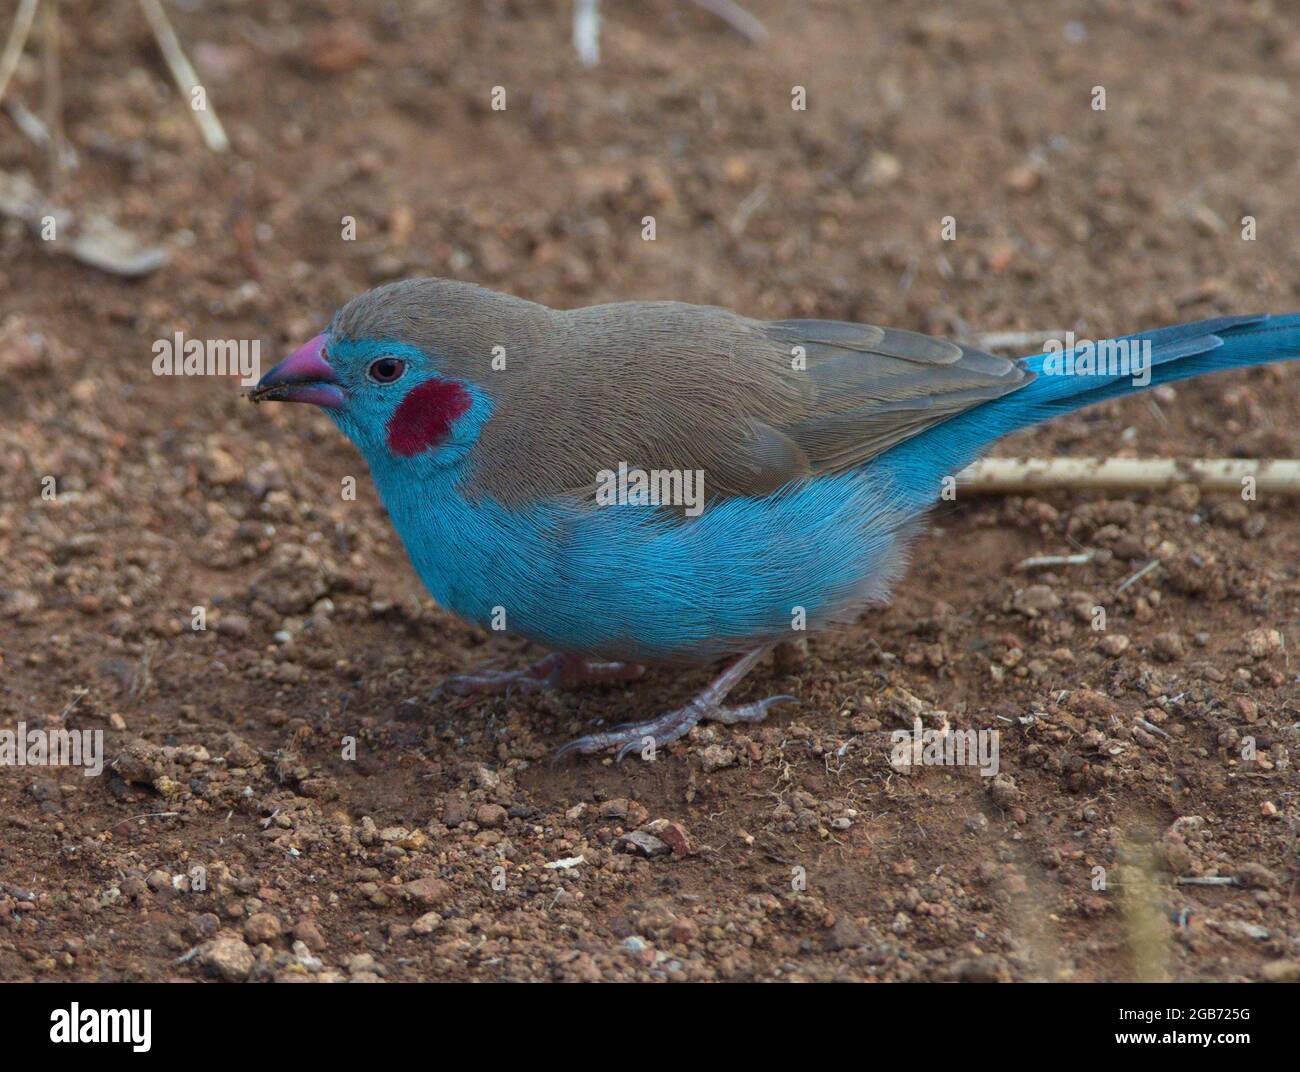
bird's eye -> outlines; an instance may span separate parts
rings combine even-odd
[[[371,362],[367,368],[367,376],[373,382],[380,384],[390,384],[400,379],[406,370],[406,363],[398,358],[388,357],[382,357]]]

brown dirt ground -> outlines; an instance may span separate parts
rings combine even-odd
[[[261,339],[268,356],[318,330],[342,299],[405,273],[459,276],[560,306],[650,296],[724,304],[753,315],[859,318],[942,334],[1071,327],[1094,336],[1225,313],[1300,309],[1296,214],[1300,18],[1281,2],[753,3],[773,37],[754,49],[681,0],[606,3],[602,66],[580,71],[568,45],[568,3],[212,3],[174,16],[236,146],[226,159],[205,152],[135,12],[65,15],[67,128],[82,157],[64,199],[97,206],[174,252],[168,267],[133,284],[81,267],[6,225],[0,265],[0,726],[104,729],[113,768],[97,779],[66,769],[0,769],[0,979],[806,979],[1281,978],[1300,970],[1295,769],[1300,522],[1294,500],[1166,494],[958,500],[939,511],[893,604],[841,635],[814,639],[808,661],[788,675],[763,666],[738,696],[794,691],[803,701],[760,727],[705,728],[652,763],[547,765],[549,750],[599,719],[646,718],[684,700],[709,673],[655,671],[635,687],[457,703],[422,700],[441,676],[491,660],[514,667],[539,653],[457,623],[423,596],[353,451],[319,413],[246,404],[232,381],[152,376],[152,341],[172,336]],[[1213,378],[1094,410],[1003,444],[1002,453],[1296,456],[1300,366]],[[887,735],[910,705],[962,727],[1002,727],[1000,780],[965,769],[892,770]],[[41,174],[41,156],[4,116],[0,168]],[[652,821],[681,852],[645,859],[627,853],[621,835]],[[1085,548],[1111,551],[1090,564],[1026,575],[1021,559]],[[1238,876],[1238,887],[1176,886],[1176,875]],[[38,71],[25,63],[14,93],[35,105]],[[1117,595],[1121,582],[1154,557],[1164,565]],[[1084,620],[1094,602],[1109,608],[1105,633]],[[957,242],[938,241],[942,216],[957,218]],[[358,241],[340,241],[341,216],[357,218]],[[507,110],[488,108],[492,86],[507,87]],[[58,499],[41,500],[41,476],[57,477]],[[808,111],[790,108],[793,85],[807,87]],[[360,478],[356,502],[339,497],[346,475]],[[1240,240],[1245,214],[1258,218],[1258,240]],[[658,218],[657,242],[638,235],[646,214]],[[207,631],[189,628],[196,605],[209,608]]]

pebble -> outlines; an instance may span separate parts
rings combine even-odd
[[[1265,866],[1256,862],[1248,862],[1239,866],[1236,870],[1236,876],[1241,883],[1248,888],[1263,889],[1279,888],[1280,881],[1276,874]]]
[[[714,744],[706,747],[700,753],[702,768],[705,773],[709,773],[736,765],[738,757],[736,752],[732,749],[722,745]]]
[[[272,943],[278,940],[282,933],[282,926],[276,916],[267,912],[258,912],[248,917],[244,925],[244,934],[247,941],[255,944],[264,943]]]
[[[1029,586],[1018,591],[1013,598],[1013,607],[1027,617],[1034,618],[1044,613],[1058,609],[1062,604],[1062,600],[1053,589],[1046,585],[1039,584]]]
[[[854,919],[846,915],[838,917],[826,936],[825,946],[828,951],[835,951],[856,948],[866,943],[866,936],[861,928]]]
[[[377,976],[385,973],[386,969],[376,961],[373,955],[369,953],[361,953],[353,956],[349,959],[347,967],[349,975],[355,976],[362,973],[373,974]]]
[[[427,876],[422,878],[404,883],[401,888],[405,896],[418,903],[426,905],[434,905],[443,903],[451,897],[451,887],[444,881],[431,876]]]
[[[997,805],[1006,808],[1011,806],[1018,800],[1020,793],[1015,781],[1010,775],[999,773],[992,778],[989,787],[990,796]]]
[[[1099,645],[1104,654],[1111,657],[1118,657],[1130,648],[1130,638],[1121,634],[1108,634],[1101,639]]]
[[[1262,981],[1272,983],[1293,983],[1300,982],[1300,960],[1294,959],[1279,959],[1265,964],[1260,971],[1260,977]]]
[[[475,820],[481,827],[490,828],[501,826],[507,820],[507,810],[499,804],[483,804],[476,809]]]
[[[682,824],[662,818],[651,821],[643,826],[644,831],[656,837],[668,845],[674,854],[682,856],[690,855],[693,851],[687,834]]]
[[[253,969],[255,958],[251,948],[240,938],[232,936],[216,938],[201,945],[197,953],[197,962],[208,972],[228,982],[237,982],[246,980]]]
[[[313,952],[321,952],[325,950],[327,945],[326,941],[315,922],[309,919],[305,919],[298,922],[293,929],[293,936],[296,942],[300,942]]]
[[[655,836],[644,831],[638,830],[624,835],[620,841],[626,851],[632,854],[649,858],[668,854],[672,851],[667,843]]]
[[[1257,628],[1246,633],[1243,639],[1245,651],[1251,658],[1259,660],[1282,651],[1284,646],[1282,635],[1277,629],[1267,628]]]
[[[1152,649],[1154,656],[1158,659],[1165,662],[1177,662],[1183,659],[1185,655],[1185,645],[1181,635],[1176,632],[1167,632],[1156,635],[1153,640]]]

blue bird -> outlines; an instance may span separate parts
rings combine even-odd
[[[756,321],[719,308],[668,302],[629,302],[560,311],[461,282],[421,278],[378,287],[345,304],[326,330],[262,377],[253,399],[310,402],[324,409],[360,450],[417,573],[438,604],[475,623],[528,638],[556,652],[523,671],[462,674],[445,685],[462,694],[636,679],[646,665],[740,658],[687,705],[648,722],[621,725],[569,742],[560,752],[626,752],[677,740],[701,720],[758,722],[782,696],[728,707],[725,696],[773,645],[856,617],[866,605],[883,603],[905,567],[907,547],[950,478],[1004,435],[1092,404],[1196,375],[1300,357],[1300,315],[1223,317],[1010,360],[943,339],[864,324],[814,320]]]

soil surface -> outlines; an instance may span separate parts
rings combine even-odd
[[[169,6],[234,149],[209,153],[133,5],[64,5],[64,124],[80,162],[56,197],[169,249],[168,265],[135,282],[87,268],[12,222],[0,226],[0,729],[103,731],[107,765],[97,778],[75,767],[0,767],[0,978],[108,980],[1286,979],[1300,976],[1297,777],[1300,520],[1295,499],[1197,493],[964,497],[940,507],[893,602],[838,635],[813,637],[804,661],[761,665],[735,696],[798,695],[761,726],[703,726],[649,762],[549,764],[553,748],[601,723],[648,718],[684,702],[714,670],[653,670],[636,685],[472,700],[428,696],[443,676],[485,664],[517,668],[544,653],[457,622],[423,594],[352,447],[307,406],[249,406],[235,379],[154,376],[156,339],[259,339],[266,362],[320,330],[339,303],[373,284],[415,273],[462,277],[561,307],[636,297],[723,304],[753,316],[860,319],[971,340],[986,332],[1072,329],[1092,338],[1219,314],[1299,309],[1300,15],[1282,2],[751,2],[771,36],[756,47],[686,0],[606,1],[600,66],[584,70],[570,48],[569,3],[205,2]],[[1006,454],[1295,457],[1300,451],[1300,365],[1212,377],[1084,412],[999,445]],[[999,771],[891,764],[891,736],[916,717],[928,728],[999,730]],[[49,185],[43,152],[0,115],[0,169]],[[40,65],[27,58],[9,95],[39,110]],[[1087,562],[1018,570],[1027,557],[1084,553]]]

